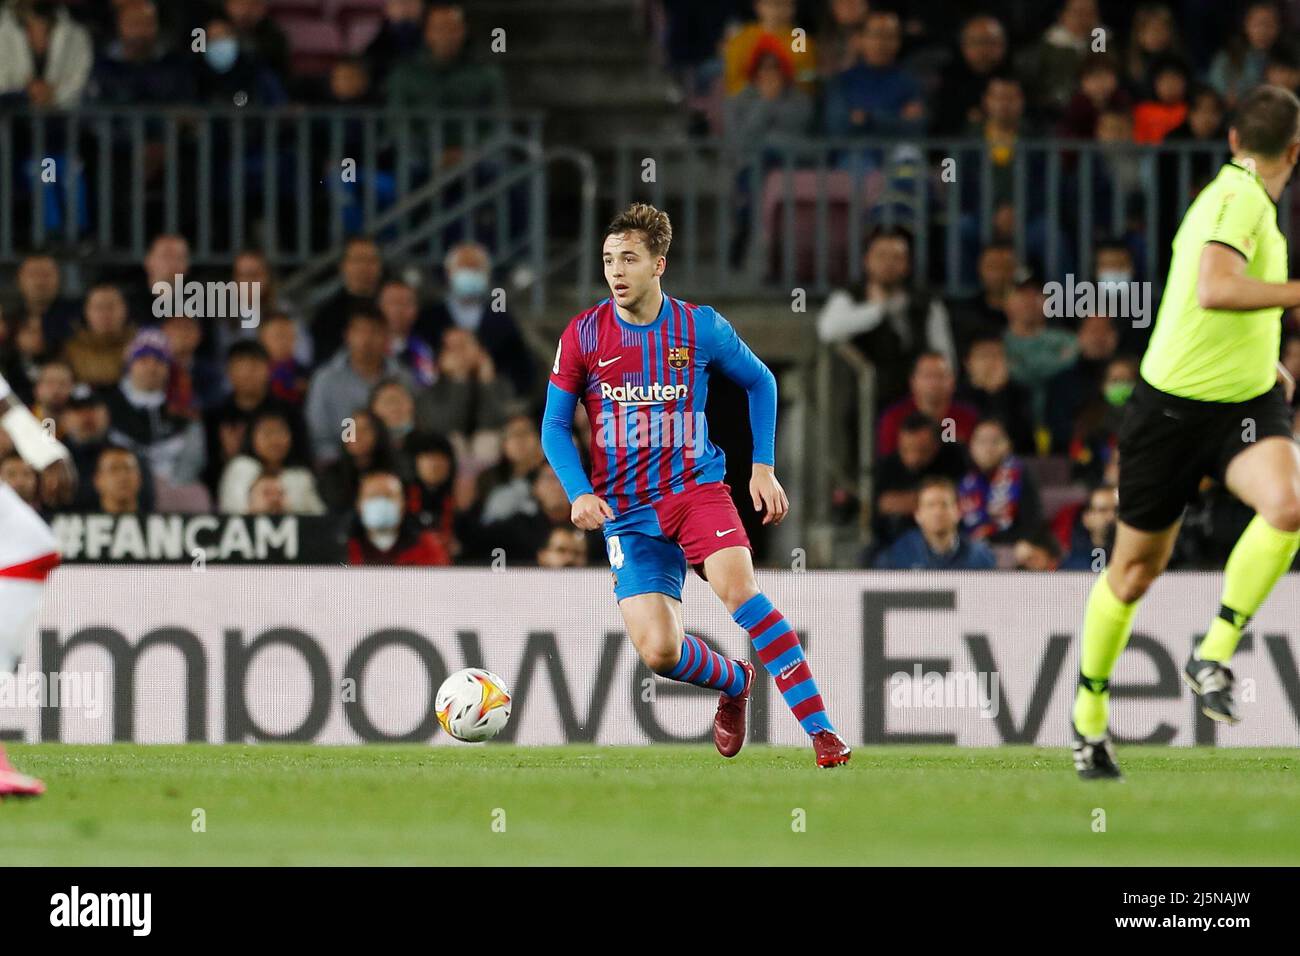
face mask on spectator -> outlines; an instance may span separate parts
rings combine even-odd
[[[483,297],[488,289],[489,278],[486,271],[463,269],[452,272],[450,278],[450,286],[453,296],[462,299],[474,299]]]
[[[234,38],[220,38],[208,44],[205,55],[208,63],[212,69],[219,73],[227,73],[232,69],[239,55],[239,48],[238,41]]]
[[[1104,397],[1109,404],[1116,407],[1123,406],[1131,395],[1134,389],[1135,383],[1127,381],[1107,383],[1103,391]]]
[[[400,522],[401,513],[399,505],[390,498],[382,497],[373,497],[362,500],[360,507],[360,515],[363,526],[370,531],[389,531],[395,529]]]
[[[1124,270],[1103,270],[1098,273],[1098,281],[1102,283],[1128,283],[1132,278],[1131,272]]]

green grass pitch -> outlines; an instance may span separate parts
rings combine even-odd
[[[1300,864],[1300,752],[1284,749],[1121,748],[1126,783],[1084,783],[1075,779],[1067,750],[1037,748],[880,747],[859,749],[847,768],[817,771],[810,750],[752,747],[730,762],[705,747],[509,747],[137,746],[9,745],[16,765],[45,779],[50,791],[41,799],[0,802],[0,859],[9,865],[686,864],[1081,864],[1085,865]]]

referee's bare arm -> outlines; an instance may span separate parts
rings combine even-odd
[[[1249,311],[1272,308],[1287,308],[1300,307],[1300,281],[1293,280],[1281,283],[1267,282],[1246,275],[1247,261],[1241,252],[1226,244],[1218,242],[1209,242],[1203,247],[1199,263],[1197,287],[1197,301],[1201,308],[1214,310]]]

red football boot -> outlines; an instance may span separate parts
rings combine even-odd
[[[721,695],[714,721],[714,742],[720,754],[728,758],[735,756],[742,749],[745,739],[747,706],[755,675],[754,667],[747,661],[732,661],[741,667],[745,674],[745,682],[741,692],[734,696]]]
[[[851,750],[845,742],[832,730],[823,730],[813,734],[811,738],[814,748],[817,766],[823,768],[828,768],[838,766],[848,762],[851,755]]]
[[[14,769],[8,760],[3,747],[0,747],[0,798],[7,796],[38,796],[44,793],[46,787],[40,780],[20,773]]]

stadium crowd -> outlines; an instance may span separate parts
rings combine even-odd
[[[0,372],[71,449],[82,481],[70,510],[118,514],[160,511],[347,516],[349,561],[360,564],[483,563],[504,552],[512,562],[564,567],[603,562],[599,537],[572,529],[566,495],[542,454],[537,423],[547,362],[496,295],[491,249],[472,241],[457,242],[417,285],[363,234],[350,238],[338,263],[339,292],[308,307],[277,295],[278,270],[260,251],[249,247],[217,281],[257,284],[261,303],[255,316],[201,320],[171,307],[153,288],[192,273],[187,236],[160,232],[131,272],[103,270],[69,289],[69,264],[51,251],[31,250],[0,289]],[[1233,29],[1212,33],[1216,3],[1143,3],[1124,11],[1125,31],[1112,32],[1096,0],[1055,2],[1057,16],[1044,33],[1025,33],[1027,4],[768,0],[704,4],[657,0],[663,48],[704,117],[745,141],[823,133],[977,135],[1008,158],[1016,137],[1043,130],[1079,138],[1220,140],[1234,98],[1261,80],[1300,88],[1294,38],[1300,3],[1246,2]],[[1042,275],[999,233],[978,249],[976,295],[952,302],[913,279],[913,236],[903,227],[880,227],[864,242],[863,283],[820,302],[815,332],[823,341],[852,343],[879,369],[871,546],[860,561],[880,568],[1097,568],[1104,562],[1115,522],[1116,431],[1149,328],[1100,314],[1049,320]],[[506,102],[505,76],[468,51],[464,16],[457,6],[390,0],[365,47],[307,76],[292,63],[292,45],[264,0],[80,3],[11,0],[0,9],[0,108],[110,103],[225,103],[236,89],[271,107],[288,101],[488,108]],[[1219,563],[1243,515],[1223,490],[1210,487],[1189,516],[1173,564]],[[1150,273],[1129,236],[1116,234],[1092,249],[1097,279],[1124,283]],[[35,504],[38,480],[0,434],[0,477]],[[1280,359],[1300,378],[1300,333],[1292,320]],[[196,25],[208,32],[203,56],[183,55]],[[796,51],[783,39],[805,25],[810,39]],[[1092,50],[1097,28],[1115,37],[1106,53]]]

